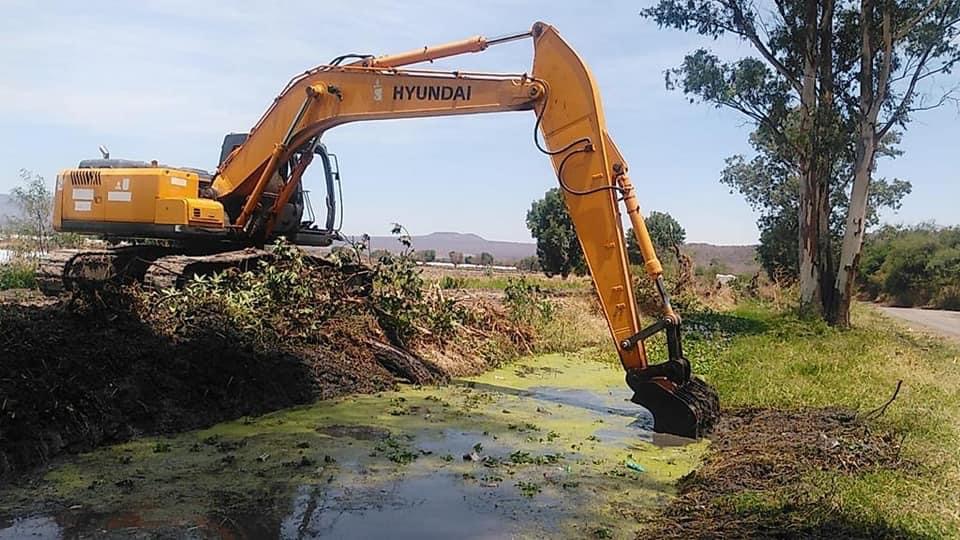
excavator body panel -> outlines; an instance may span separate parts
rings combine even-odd
[[[78,168],[64,170],[59,174],[54,199],[54,225],[57,230],[69,232],[152,238],[180,238],[194,233],[207,235],[226,234],[223,206],[219,202],[199,197],[199,176],[193,171],[156,167],[135,167],[130,168]]]

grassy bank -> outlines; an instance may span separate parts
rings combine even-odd
[[[710,533],[800,536],[840,535],[870,537],[960,537],[960,350],[950,344],[906,330],[865,305],[854,310],[854,330],[841,331],[754,303],[741,306],[729,313],[688,317],[690,333],[688,356],[719,392],[726,414],[741,423],[720,434],[714,458],[708,457],[705,469],[715,471],[731,456],[718,453],[743,451],[744,446],[730,443],[731,434],[744,438],[762,427],[755,416],[779,410],[784,423],[771,431],[770,439],[796,429],[787,422],[801,411],[804,418],[818,418],[808,426],[815,432],[808,447],[797,454],[775,456],[776,464],[755,464],[776,467],[791,459],[798,459],[796,478],[768,483],[762,487],[732,484],[724,489],[703,489],[703,478],[692,480],[690,490],[698,490],[700,509],[688,508],[690,514],[722,515],[731,528],[710,529]],[[867,458],[863,464],[804,462],[807,454],[829,457],[849,450],[854,455],[878,455],[890,450],[873,447],[884,443],[895,451],[882,467]],[[843,428],[843,437],[823,432],[824,420]],[[882,408],[896,390],[899,381],[903,381],[899,393],[887,408]],[[765,413],[741,413],[746,408],[762,408]],[[837,407],[857,414],[836,413]],[[806,435],[797,430],[794,440]]]

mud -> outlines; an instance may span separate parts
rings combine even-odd
[[[708,443],[687,441],[683,445],[662,447],[652,444],[648,415],[628,402],[619,366],[600,354],[538,356],[455,384],[437,387],[404,386],[398,391],[338,398],[168,437],[149,437],[56,460],[48,470],[0,488],[0,538],[33,533],[67,537],[307,538],[320,537],[464,538],[633,537],[642,530],[642,523],[673,497],[675,482],[697,466]]]
[[[81,315],[60,304],[38,306],[0,302],[0,480],[42,464],[60,453],[85,451],[102,444],[116,443],[141,434],[177,432],[207,426],[223,420],[252,415],[355,392],[374,392],[392,388],[398,378],[426,383],[443,378],[434,367],[415,365],[417,358],[399,354],[382,343],[379,349],[346,333],[336,341],[336,351],[292,347],[285,350],[259,350],[239,343],[213,331],[200,331],[191,340],[175,342],[159,335],[136,318],[109,312]]]

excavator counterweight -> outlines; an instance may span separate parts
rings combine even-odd
[[[608,134],[598,88],[587,65],[550,24],[537,22],[529,31],[489,40],[479,37],[392,55],[346,55],[292,78],[249,133],[228,135],[216,173],[151,164],[131,166],[114,160],[62,172],[57,182],[55,228],[104,235],[133,242],[143,238],[163,238],[172,244],[163,250],[98,251],[94,256],[76,252],[50,268],[75,269],[84,276],[122,273],[127,259],[138,261],[138,275],[154,277],[151,261],[166,261],[165,267],[196,272],[262,256],[257,250],[234,256],[238,247],[259,247],[280,234],[296,240],[310,233],[328,243],[340,236],[330,216],[322,229],[302,217],[308,205],[300,183],[304,171],[319,154],[327,175],[327,209],[334,210],[333,186],[340,181],[320,140],[327,130],[351,122],[519,111],[534,111],[533,136],[536,148],[551,160],[630,387],[636,392],[632,400],[653,412],[656,430],[697,438],[714,422],[719,410],[716,392],[693,376],[680,342],[681,319],[672,308],[662,276],[663,271],[647,231],[625,160]],[[501,74],[433,71],[406,67],[415,64],[484,50],[491,46],[532,37],[534,56],[531,74]],[[663,305],[662,317],[642,328],[633,290],[622,223],[621,200],[644,259],[644,270],[655,284]],[[668,358],[660,364],[649,363],[643,341],[661,331],[667,335]],[[173,285],[182,281],[168,271],[160,282]],[[176,252],[188,245],[194,253]]]

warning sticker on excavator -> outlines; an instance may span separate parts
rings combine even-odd
[[[81,212],[91,211],[92,207],[92,201],[74,201],[74,210]]]
[[[130,202],[132,198],[132,193],[127,191],[109,191],[107,195],[107,200],[113,202]]]
[[[94,198],[94,190],[86,188],[74,188],[72,191],[72,197],[74,200],[87,201],[92,201]]]

